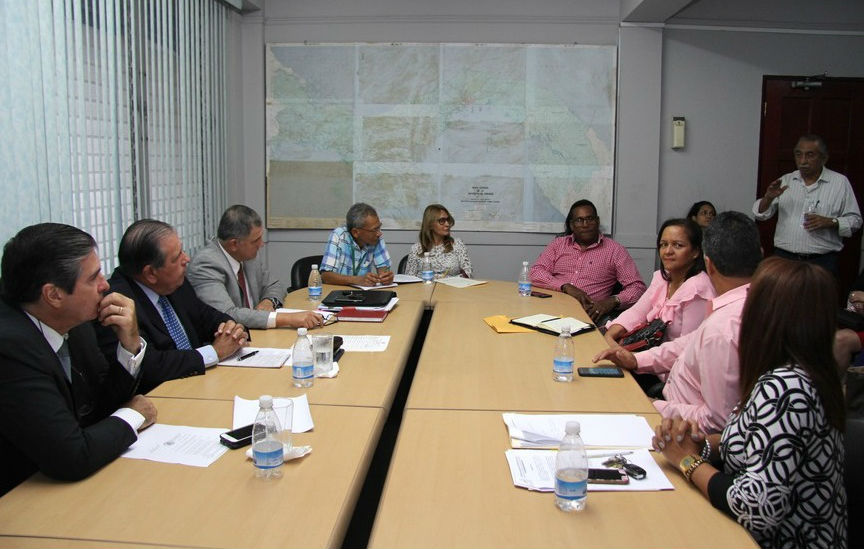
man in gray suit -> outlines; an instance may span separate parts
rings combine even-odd
[[[258,250],[263,247],[263,230],[261,217],[253,210],[243,205],[233,205],[224,212],[218,227],[217,237],[195,255],[187,270],[187,277],[201,300],[228,315],[249,328],[262,329],[281,327],[300,327],[313,328],[323,325],[323,318],[319,313],[310,311],[295,313],[277,313],[284,291],[277,280],[271,280],[268,270],[258,256]]]

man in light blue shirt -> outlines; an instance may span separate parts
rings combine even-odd
[[[346,285],[354,284],[372,286],[392,283],[394,274],[391,269],[391,261],[382,237],[381,222],[374,208],[364,203],[356,203],[348,211],[346,217],[346,225],[333,230],[326,245],[320,267],[323,282],[327,284]]]

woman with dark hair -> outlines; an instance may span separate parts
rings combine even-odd
[[[669,219],[662,224],[657,236],[657,249],[662,268],[655,272],[649,287],[636,303],[607,324],[606,339],[613,346],[625,333],[645,323],[658,318],[669,322],[664,340],[675,339],[696,329],[707,315],[707,302],[715,297],[715,291],[705,271],[701,248],[702,232],[694,222],[686,219]]]
[[[708,201],[698,201],[692,205],[686,217],[688,219],[693,221],[704,230],[716,216],[716,209],[712,203]]]
[[[414,244],[409,252],[405,273],[414,276],[419,276],[421,269],[423,254],[428,252],[436,276],[462,276],[470,279],[472,273],[472,268],[467,249],[461,239],[454,239],[451,234],[451,229],[456,222],[445,206],[438,204],[431,204],[425,208],[419,236],[419,242]]]
[[[734,409],[721,435],[703,435],[693,423],[677,418],[667,418],[656,429],[653,446],[672,463],[717,507],[746,527],[763,548],[784,547],[845,547],[847,532],[846,495],[844,485],[844,401],[832,351],[836,314],[836,292],[833,277],[820,266],[773,257],[763,260],[754,277],[743,312],[739,347],[741,391],[739,405]]]

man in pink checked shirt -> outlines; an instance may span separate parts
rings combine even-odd
[[[744,214],[730,211],[719,214],[706,230],[703,242],[706,271],[718,295],[710,302],[711,313],[695,331],[660,346],[635,354],[615,346],[594,356],[594,362],[607,359],[622,367],[639,372],[669,373],[663,392],[664,400],[654,400],[654,407],[665,417],[680,417],[697,422],[700,429],[709,434],[722,431],[730,413],[740,398],[738,344],[740,333],[740,321],[751,278],[762,257],[758,230],[754,222]]]
[[[564,235],[554,239],[538,257],[530,271],[531,283],[537,286],[566,293],[577,299],[595,323],[619,309],[625,309],[634,304],[645,291],[646,287],[631,256],[623,246],[600,233],[600,224],[596,208],[589,200],[579,200],[572,205],[566,220]],[[611,294],[617,282],[623,287],[617,295]]]

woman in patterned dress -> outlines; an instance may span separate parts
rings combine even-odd
[[[832,349],[837,301],[834,281],[828,272],[812,264],[771,257],[761,263],[752,282],[742,317],[739,351],[741,374],[741,400],[732,413],[722,434],[705,437],[693,423],[679,419],[666,419],[656,429],[654,445],[716,506],[744,525],[763,548],[795,547],[822,548],[846,547],[847,528],[846,499],[844,484],[844,401]]]
[[[410,250],[406,266],[405,273],[414,276],[420,276],[423,253],[428,252],[436,277],[453,276],[462,276],[470,279],[472,275],[472,268],[467,249],[461,239],[454,239],[450,233],[455,221],[446,208],[439,204],[431,204],[425,208],[419,236],[419,242],[414,244]]]

